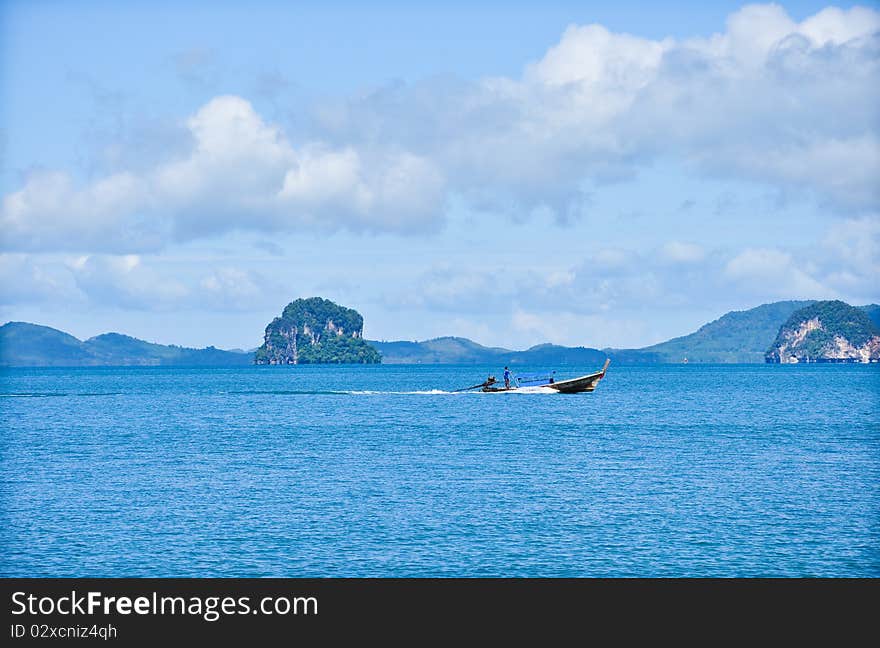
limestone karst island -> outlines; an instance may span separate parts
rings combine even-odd
[[[363,340],[363,318],[357,311],[340,306],[328,300],[317,297],[294,300],[286,306],[280,318],[276,318],[265,328],[264,343],[255,351],[254,364],[372,364],[381,362],[381,356],[375,348]]]
[[[880,328],[869,316],[865,309],[853,307],[840,300],[816,302],[798,310],[780,327],[776,339],[766,355],[766,361],[772,363],[789,363],[816,362],[831,363],[876,362],[880,357]]]

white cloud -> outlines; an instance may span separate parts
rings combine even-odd
[[[674,242],[645,253],[616,248],[602,248],[586,256],[582,262],[570,267],[559,267],[549,273],[545,267],[522,265],[507,269],[502,275],[497,272],[436,267],[416,277],[412,285],[386,297],[386,307],[396,309],[422,309],[434,312],[448,312],[473,314],[523,311],[536,314],[540,312],[567,313],[582,317],[630,308],[674,308],[689,300],[698,300],[712,291],[711,282],[717,280],[717,264],[707,262],[704,256],[695,257],[700,248]],[[666,254],[669,248],[683,256],[684,260],[670,261]]]
[[[161,274],[151,267],[143,264],[139,255],[107,256],[82,257],[69,265],[78,289],[90,300],[96,303],[137,310],[161,310],[179,307],[189,296],[190,291],[183,283],[175,278]]]
[[[698,245],[691,243],[676,241],[670,241],[660,247],[659,254],[660,258],[671,263],[686,264],[698,263],[704,260],[706,256],[705,250]]]
[[[825,10],[798,24],[777,5],[750,5],[730,16],[726,32],[703,38],[654,40],[610,32],[600,25],[570,26],[542,59],[526,67],[522,79],[491,78],[473,84],[427,83],[391,86],[324,111],[323,136],[334,141],[373,144],[383,142],[424,153],[444,169],[453,190],[477,205],[526,213],[538,208],[550,208],[562,219],[585,213],[585,183],[631,178],[647,161],[659,155],[678,157],[697,171],[760,182],[793,195],[815,197],[839,211],[862,210],[880,205],[876,179],[880,173],[878,130],[880,119],[880,59],[877,55],[880,13],[869,9]]]
[[[247,310],[264,303],[267,291],[274,293],[275,285],[254,272],[232,267],[221,267],[201,279],[198,284],[199,289],[196,293],[196,298],[200,306],[207,307],[213,310]]]
[[[487,272],[436,268],[417,277],[407,289],[386,296],[384,307],[404,310],[417,309],[472,317],[507,314],[518,332],[540,331],[553,340],[547,320],[559,323],[595,318],[626,319],[632,323],[650,313],[650,318],[668,319],[679,310],[721,311],[784,299],[841,299],[857,304],[880,300],[880,222],[868,218],[831,224],[823,244],[792,252],[774,247],[707,250],[690,242],[670,241],[648,251],[613,248],[595,250],[579,263],[547,273],[544,268],[523,266],[508,269],[502,280]],[[560,324],[559,335],[568,327]]]
[[[0,220],[4,234],[2,243],[8,250],[70,250],[90,252],[141,252],[159,250],[171,240],[190,240],[235,229],[273,230],[297,228],[305,224],[330,229],[344,227],[360,230],[416,230],[435,225],[443,205],[443,178],[427,160],[408,152],[365,154],[349,148],[338,150],[312,144],[295,151],[278,127],[265,123],[246,99],[227,95],[211,100],[186,122],[194,143],[188,155],[158,165],[142,173],[120,172],[79,187],[66,172],[33,173],[21,189],[4,197]]]
[[[323,105],[307,138],[295,144],[278,126],[268,123],[244,97],[219,96],[206,103],[185,122],[186,153],[173,146],[168,158],[145,168],[125,168],[86,183],[63,171],[32,174],[20,189],[5,196],[0,214],[4,249],[18,251],[145,252],[159,250],[172,241],[185,241],[238,229],[274,231],[310,228],[384,232],[413,232],[439,228],[450,196],[522,218],[537,210],[550,210],[562,221],[588,214],[591,184],[629,179],[648,161],[660,155],[680,158],[696,171],[761,182],[792,195],[807,196],[851,217],[878,209],[880,166],[880,13],[866,8],[826,9],[798,23],[777,5],[749,5],[729,16],[724,32],[705,37],[655,40],[611,32],[601,25],[571,25],[541,59],[525,67],[521,78],[488,78],[473,83],[441,80],[389,86],[336,105]]]
[[[153,224],[142,222],[137,212],[139,206],[143,204],[146,194],[141,180],[132,174],[121,173],[108,176],[82,188],[77,188],[72,178],[66,172],[37,172],[30,175],[24,187],[20,190],[4,197],[0,219],[3,231],[2,243],[7,249],[28,250],[52,250],[65,249],[72,242],[80,250],[100,250],[115,249],[134,250],[160,246],[161,242]]]
[[[849,10],[844,10],[834,7],[828,7],[803,21],[798,27],[799,32],[806,36],[821,46],[832,44],[840,44],[875,33],[880,27],[880,17],[877,12],[865,7],[854,7]]]
[[[522,339],[539,340],[561,345],[574,346],[626,347],[633,339],[643,338],[646,333],[646,325],[637,319],[631,319],[620,317],[610,317],[606,315],[585,315],[563,311],[551,312],[535,312],[519,309],[513,313],[512,322],[514,331],[521,333]]]
[[[827,275],[826,282],[841,294],[851,296],[852,301],[857,302],[880,301],[880,222],[880,218],[865,217],[860,219],[853,219],[834,224],[830,229],[824,240],[823,268]]]
[[[50,302],[63,302],[81,297],[71,275],[63,264],[55,262],[37,261],[29,255],[21,254],[0,254],[0,304],[12,304]]]
[[[397,294],[390,295],[386,300],[386,306],[396,309],[403,308],[413,308],[433,311],[466,312],[476,312],[492,309],[506,309],[516,292],[516,280],[501,277],[495,272],[467,271],[460,270],[444,265],[439,265],[421,274],[417,277],[414,285]]]
[[[601,25],[594,24],[585,26],[571,26],[566,29],[559,44],[551,48],[539,62],[528,66],[525,75],[527,81],[551,85],[580,84],[594,91],[605,92],[619,92],[621,96],[631,95],[652,80],[666,50],[674,46],[671,38],[659,42],[623,34],[613,34]]]
[[[90,307],[113,308],[153,312],[191,310],[222,311],[251,311],[275,306],[274,301],[284,288],[278,281],[254,271],[226,264],[207,268],[200,265],[169,263],[161,257],[146,257],[139,255],[34,255],[16,254],[0,254],[0,305],[43,304],[63,310],[72,306],[84,311]]]
[[[336,151],[313,147],[303,151],[293,166],[285,175],[279,198],[284,208],[308,215],[317,225],[336,227],[343,223],[352,229],[387,229],[401,231],[424,229],[440,218],[443,202],[444,180],[426,159],[407,153],[394,153],[372,156],[368,163],[360,153],[350,148]]]
[[[727,263],[724,270],[724,276],[740,289],[759,299],[803,299],[822,298],[828,296],[831,291],[797,265],[791,254],[776,249],[766,248],[746,249]]]

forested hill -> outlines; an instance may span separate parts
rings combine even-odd
[[[0,327],[0,366],[169,366],[224,366],[250,364],[253,355],[226,351],[211,347],[197,349],[168,345],[155,344],[117,333],[107,333],[82,341],[71,335],[53,328],[22,322],[10,322]]]
[[[856,308],[838,300],[816,302],[798,310],[783,324],[766,356],[768,362],[784,363],[801,362],[871,362],[880,361],[880,328],[870,316],[866,308]]]
[[[640,353],[655,353],[659,361],[675,363],[685,361],[703,363],[764,363],[764,355],[777,334],[781,325],[797,310],[814,302],[811,301],[782,301],[763,305],[744,311],[733,311],[703,326],[691,334],[637,350]]]
[[[588,366],[602,363],[607,356],[605,352],[597,349],[581,347],[567,347],[548,344],[538,345],[523,351],[515,351],[498,347],[486,347],[465,338],[455,337],[443,337],[420,342],[398,341],[389,342],[375,341],[370,342],[382,355],[385,364],[484,364],[537,365],[571,365]]]
[[[874,324],[880,327],[880,305],[874,304],[862,306],[860,308],[865,311],[865,312]]]
[[[693,333],[651,346],[637,349],[598,349],[586,347],[567,347],[552,345],[539,345],[523,351],[514,351],[504,348],[483,346],[468,339],[459,337],[443,337],[420,342],[398,341],[375,341],[369,342],[381,352],[385,363],[462,364],[567,365],[588,366],[603,362],[605,357],[610,357],[615,364],[646,364],[691,362],[700,363],[764,363],[766,353],[783,324],[797,311],[816,302],[806,300],[774,302],[743,311],[732,311],[701,327]],[[880,315],[880,306],[872,305],[857,307],[876,322]]]

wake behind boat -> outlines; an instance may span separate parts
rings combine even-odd
[[[563,393],[581,393],[594,391],[599,382],[604,378],[611,359],[606,359],[602,369],[596,372],[574,378],[559,381],[555,381],[555,371],[548,374],[522,374],[506,384],[498,381],[492,375],[483,383],[456,391],[466,391],[474,389],[479,389],[483,392],[489,393],[513,391],[527,387],[537,387],[548,388]]]

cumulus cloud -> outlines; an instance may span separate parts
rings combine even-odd
[[[160,249],[171,241],[186,241],[234,230],[279,231],[307,227],[330,231],[419,232],[442,226],[445,204],[460,197],[475,208],[499,210],[520,218],[547,209],[562,222],[588,215],[590,186],[633,177],[643,165],[660,156],[680,158],[695,171],[760,182],[791,195],[807,196],[850,218],[875,212],[880,205],[880,56],[880,13],[868,8],[826,9],[798,23],[777,5],[749,5],[730,16],[723,32],[699,38],[654,40],[610,31],[601,25],[571,25],[541,59],[527,65],[519,78],[488,78],[473,82],[439,79],[393,85],[315,110],[312,132],[295,144],[278,126],[267,122],[244,97],[220,96],[198,109],[183,125],[186,149],[146,168],[123,168],[91,182],[78,181],[70,171],[31,174],[20,188],[4,197],[0,217],[4,249],[137,253]]]
[[[544,268],[526,266],[508,269],[501,280],[494,273],[477,270],[464,270],[441,266],[422,273],[408,289],[387,296],[386,307],[403,309],[416,308],[434,312],[481,313],[500,311],[530,313],[568,313],[574,316],[594,316],[625,308],[675,308],[683,303],[701,299],[716,290],[721,268],[720,262],[708,258],[697,245],[681,242],[671,242],[645,253],[619,248],[606,248],[590,253],[581,262],[570,267],[561,267],[549,272]]]
[[[73,306],[80,308],[93,306],[120,308],[138,311],[178,311],[182,310],[245,311],[267,307],[283,288],[276,280],[249,269],[223,264],[210,267],[193,266],[181,268],[176,264],[169,264],[160,258],[137,255],[34,255],[13,253],[0,255],[0,305],[43,303],[62,308]]]
[[[729,310],[750,308],[771,301],[793,299],[843,299],[854,305],[880,301],[880,287],[875,280],[880,268],[880,220],[865,218],[832,223],[822,243],[793,251],[775,247],[734,249],[718,248],[708,249],[687,241],[672,240],[647,250],[605,248],[589,253],[579,262],[547,272],[546,267],[521,265],[507,269],[502,280],[485,271],[438,266],[414,278],[409,286],[386,294],[383,306],[388,311],[430,312],[445,327],[440,333],[468,330],[479,333],[473,322],[489,322],[491,334],[477,338],[490,344],[527,345],[542,341],[564,344],[627,346],[657,342],[679,334]],[[466,328],[450,328],[452,322],[470,323]],[[839,260],[844,254],[850,261]]]
[[[428,160],[407,152],[364,155],[351,148],[335,151],[315,147],[304,150],[293,167],[286,172],[279,196],[280,201],[289,209],[296,210],[312,221],[312,225],[335,227],[343,224],[351,229],[406,231],[418,230],[434,224],[441,215],[444,179]]]
[[[49,251],[68,249],[91,250],[140,250],[160,247],[163,243],[162,224],[144,218],[139,210],[148,198],[142,180],[136,176],[128,173],[113,174],[84,187],[77,187],[72,177],[65,172],[35,172],[29,176],[23,188],[4,197],[0,222],[3,231],[2,242],[5,249]]]
[[[663,260],[675,264],[689,264],[698,263],[704,260],[706,256],[705,250],[700,246],[692,243],[677,241],[670,241],[663,245],[659,251],[659,257]]]
[[[62,263],[43,260],[38,262],[28,254],[0,254],[0,304],[6,305],[28,303],[38,303],[44,301],[67,301],[81,297],[68,268]]]
[[[203,306],[216,310],[246,310],[264,302],[266,298],[265,290],[268,283],[264,277],[254,272],[233,267],[221,267],[199,280],[197,297]]]
[[[670,241],[646,251],[615,248],[600,249],[587,255],[579,263],[548,273],[542,268],[512,267],[500,281],[484,272],[438,267],[419,275],[404,292],[387,295],[386,308],[425,309],[438,313],[456,313],[462,316],[500,312],[507,313],[518,330],[552,332],[545,321],[552,320],[568,331],[576,330],[575,322],[625,320],[632,326],[647,313],[662,319],[682,309],[723,311],[783,299],[843,299],[856,304],[880,300],[880,286],[875,282],[880,270],[880,221],[865,218],[841,222],[830,227],[823,243],[794,252],[774,247],[708,250],[687,241]],[[850,260],[840,262],[841,255]]]
[[[514,281],[499,281],[497,276],[492,273],[458,270],[447,265],[440,265],[420,274],[416,279],[415,285],[410,289],[388,296],[386,306],[396,309],[401,308],[412,308],[452,312],[478,312],[508,307],[511,298],[515,297],[516,285]]]
[[[118,307],[137,310],[161,310],[179,307],[189,295],[189,290],[183,283],[174,277],[164,276],[151,267],[143,264],[139,255],[126,255],[122,256],[86,256],[74,260],[68,265],[78,288],[89,300],[102,304],[111,304]]]
[[[633,339],[639,339],[645,336],[647,327],[643,321],[634,318],[616,317],[605,315],[584,315],[564,311],[550,312],[536,312],[522,309],[518,309],[513,312],[511,320],[513,330],[520,334],[523,339],[539,340],[557,344],[579,346],[591,346],[597,344],[601,346],[622,347],[628,346]]]
[[[853,296],[853,300],[859,302],[880,301],[880,281],[880,218],[863,218],[846,220],[832,225],[822,244],[824,255],[820,256],[826,276],[826,282],[841,294]]]
[[[880,124],[880,14],[870,9],[827,9],[798,24],[776,5],[748,6],[731,16],[725,32],[702,38],[653,40],[611,32],[599,25],[571,26],[541,60],[527,66],[521,79],[493,78],[470,84],[431,80],[410,85],[396,84],[323,111],[323,137],[335,141],[368,144],[383,141],[427,155],[445,171],[452,188],[475,204],[522,213],[546,207],[563,219],[583,215],[588,184],[629,179],[646,163],[660,156],[679,158],[696,171],[759,182],[794,195],[808,195],[844,212],[876,208],[880,199],[875,179],[880,171],[878,128]]]
[[[443,179],[427,160],[408,152],[364,152],[348,148],[336,149],[314,144],[295,150],[278,127],[266,123],[246,100],[232,96],[215,97],[186,122],[194,143],[188,154],[140,173],[119,172],[79,186],[67,172],[32,173],[22,188],[4,197],[0,217],[6,249],[43,251],[70,250],[97,252],[141,252],[159,250],[170,241],[187,241],[236,229],[275,230],[294,229],[305,224],[329,230],[343,226],[359,230],[402,230],[422,228],[439,218],[442,202]]]
[[[830,291],[798,265],[790,253],[770,248],[746,249],[730,260],[725,267],[723,276],[736,286],[749,294],[766,298],[791,299],[808,299],[827,295]]]

